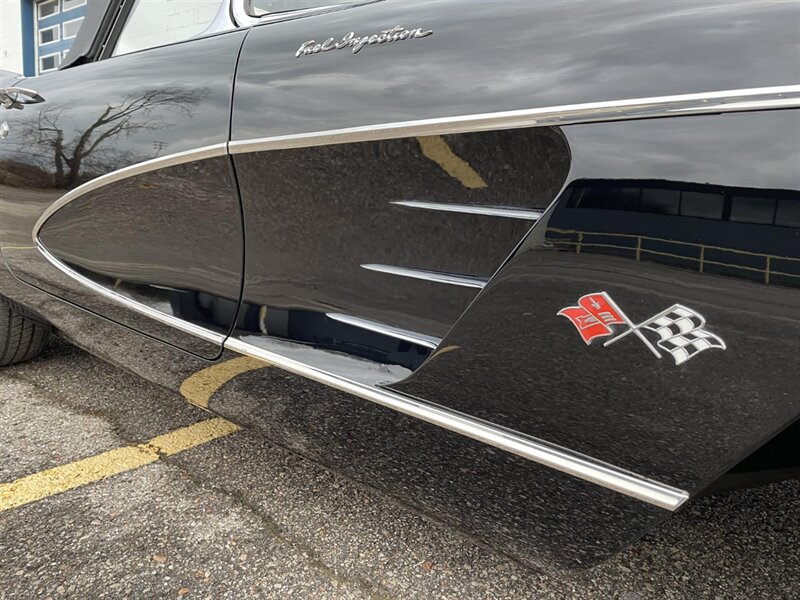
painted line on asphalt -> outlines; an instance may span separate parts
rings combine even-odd
[[[129,471],[154,463],[163,457],[173,455],[239,431],[240,427],[220,417],[215,417],[156,437],[145,443],[117,448],[100,454],[32,474],[7,483],[0,483],[0,512],[21,506]],[[238,357],[201,370],[186,378],[180,386],[180,394],[192,404],[207,409],[210,398],[223,385],[242,373],[269,366],[265,361],[249,357]]]
[[[240,427],[222,418],[212,418],[156,437],[143,444],[118,448],[87,458],[32,474],[8,483],[0,484],[0,512],[18,507],[128,471],[153,463],[166,456],[170,456],[197,446],[239,431]]]
[[[487,184],[468,162],[455,154],[442,136],[435,135],[429,136],[417,137],[421,150],[426,157],[436,163],[449,175],[457,180],[465,187],[471,189],[487,188]]]
[[[243,356],[210,366],[195,373],[184,380],[180,387],[180,393],[189,403],[208,410],[210,397],[223,385],[235,377],[245,372],[269,366],[269,363],[259,359]]]

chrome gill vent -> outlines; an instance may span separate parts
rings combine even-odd
[[[373,321],[339,313],[326,313],[327,318],[363,329],[388,336],[400,340],[405,341],[432,349],[436,349],[441,342],[441,338],[427,335],[387,325]]]
[[[371,263],[372,264],[362,264],[361,267],[367,270],[379,272],[387,274],[445,284],[466,287],[482,289],[488,281],[488,278],[419,269],[413,268]]]
[[[399,201],[391,201],[390,204],[417,209],[465,214],[469,214],[517,219],[533,221],[540,220],[543,211],[514,207],[488,206],[478,205],[455,204],[412,200],[401,200]]]

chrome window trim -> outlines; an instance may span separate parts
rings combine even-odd
[[[207,35],[228,31],[238,27],[232,16],[231,2],[237,0],[222,0],[215,16],[209,23],[204,30],[189,39],[193,39]]]
[[[688,492],[648,478],[571,450],[441,406],[421,401],[387,389],[370,386],[353,381],[259,347],[234,337],[225,341],[225,349],[263,360],[274,366],[396,411],[454,432],[586,481],[590,482],[670,511],[676,511],[689,497]]]
[[[239,26],[244,27],[286,20],[291,20],[302,17],[331,12],[362,5],[374,3],[382,0],[362,0],[361,2],[349,3],[338,3],[334,0],[329,4],[323,6],[305,9],[283,11],[268,13],[258,16],[254,16],[247,12],[246,6],[247,0],[230,0],[231,4],[230,9],[233,20]]]
[[[322,131],[273,136],[261,138],[231,141],[228,146],[231,154],[262,151],[434,135],[443,135],[531,127],[551,126],[608,121],[630,120],[792,108],[800,108],[800,85],[779,86],[598,102],[488,113],[377,124]]]

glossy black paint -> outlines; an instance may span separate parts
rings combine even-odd
[[[445,1],[407,2],[403,0],[386,0],[254,28],[245,42],[237,75],[232,140],[238,140],[384,123],[561,105],[791,84],[798,82],[797,31],[800,8],[797,3],[767,0],[740,3],[679,0],[656,4],[632,0],[620,2]],[[356,54],[344,49],[295,58],[295,52],[305,41],[340,37],[353,30],[357,35],[378,34],[397,25],[434,31],[427,37],[365,47]]]
[[[245,32],[231,33],[85,64],[24,81],[46,99],[17,111],[2,111],[12,133],[0,146],[2,170],[0,237],[7,266],[20,278],[62,298],[172,344],[211,359],[219,354],[220,347],[152,320],[100,296],[52,266],[34,249],[31,234],[40,214],[70,189],[101,175],[162,156],[226,142],[235,62]],[[110,286],[165,313],[182,317],[223,333],[231,326],[239,296],[242,265],[242,230],[239,204],[227,156],[158,170],[118,181],[80,197],[53,214],[41,230],[41,239],[52,252],[103,285]]]
[[[554,471],[358,399],[265,365],[263,369],[244,374],[230,382],[210,399],[209,408],[243,425],[254,427],[275,442],[358,481],[382,490],[436,518],[462,528],[466,533],[528,565],[555,564],[582,568],[608,557],[665,518],[668,512]],[[5,295],[34,310],[58,327],[61,335],[98,356],[169,389],[178,390],[184,380],[210,364],[206,361],[91,314],[17,281],[6,269],[0,270],[0,287]],[[238,355],[226,352],[220,360],[233,359]]]
[[[777,112],[564,127],[573,159],[568,189],[442,342],[459,349],[438,355],[394,388],[559,444],[696,493],[800,415],[798,400],[800,343],[800,226],[767,225],[643,211],[640,205],[625,206],[632,191],[685,189],[683,205],[715,207],[720,196],[753,197],[768,204],[778,197],[800,210],[800,120],[796,111]],[[708,329],[725,340],[727,350],[709,349],[678,366],[667,353],[658,361],[634,335],[606,349],[596,341],[587,347],[559,310],[575,304],[581,295],[605,290],[636,323],[680,302],[705,316]],[[626,210],[575,206],[575,193],[588,190]],[[471,385],[461,384],[468,372]]]
[[[544,209],[560,190],[569,169],[569,151],[561,133],[552,127],[425,138],[414,138],[234,155],[247,227],[247,265],[243,301],[255,313],[261,305],[271,309],[345,314],[431,336],[442,337],[475,297],[478,289],[418,280],[367,270],[362,265],[373,263],[489,279],[529,229],[531,220],[433,211],[392,204],[404,200],[467,205]],[[242,322],[238,326],[242,334],[265,330]]]
[[[414,139],[260,153],[234,157],[246,215],[246,304],[234,334],[298,359],[377,384],[413,375],[396,389],[475,414],[695,491],[797,417],[797,291],[785,281],[751,276],[766,273],[756,261],[701,274],[693,255],[664,261],[654,252],[676,240],[796,259],[794,235],[718,221],[689,222],[673,215],[583,207],[572,195],[583,189],[712,187],[729,195],[744,189],[782,198],[799,190],[797,112],[775,112],[445,136],[451,150],[487,180],[486,189],[468,189],[427,157]],[[102,299],[62,276],[30,249],[30,231],[42,209],[79,182],[125,165],[226,140],[231,108],[234,140],[386,122],[552,105],[796,83],[796,25],[799,9],[795,3],[623,3],[413,3],[391,0],[253,28],[244,45],[232,108],[229,103],[235,56],[245,33],[236,32],[77,67],[31,81],[49,102],[11,115],[11,130],[56,99],[65,100],[79,128],[112,98],[118,101],[143,84],[194,93],[210,90],[189,112],[155,110],[169,127],[133,131],[110,145],[119,156],[56,186],[57,162],[43,166],[7,141],[0,145],[3,172],[20,178],[0,184],[0,235],[4,256],[14,271],[74,303],[64,303],[0,270],[0,292],[41,314],[78,345],[173,390],[207,363],[174,347],[213,357],[219,349]],[[259,428],[276,441],[474,533],[526,563],[590,564],[604,558],[669,516],[668,512],[266,367],[242,376],[212,397],[209,408],[238,422]],[[163,287],[194,299],[189,306],[171,302],[170,314],[222,330],[233,311],[208,310],[207,297],[236,298],[236,225],[223,158],[139,176],[80,201],[49,224],[42,237],[63,259],[95,279],[146,300],[170,300]],[[679,300],[701,311],[730,349],[707,351],[677,370],[668,357],[658,361],[632,339],[608,349],[586,347],[557,311],[593,289],[606,289],[631,314],[641,319]],[[387,203],[398,198],[544,208],[567,178],[564,196],[480,295],[360,272],[355,264],[386,261],[488,277],[530,225],[493,218],[419,212]],[[344,310],[444,339],[441,352],[420,367],[428,352],[332,325],[324,313]],[[396,24],[434,29],[434,35],[400,43],[294,58],[296,47],[311,38],[379,32]],[[608,233],[662,238],[654,246],[606,248]],[[107,200],[140,219],[141,233],[107,229],[119,218]],[[75,303],[174,345],[166,345],[76,307]],[[81,238],[99,230],[102,252]],[[191,248],[172,246],[174,230]],[[197,185],[209,190],[199,207]],[[140,238],[163,252],[135,245]],[[579,240],[575,231],[599,236]],[[206,263],[220,268],[196,273]]]

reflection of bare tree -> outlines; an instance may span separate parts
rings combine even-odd
[[[209,92],[205,89],[187,90],[175,87],[167,87],[146,90],[135,96],[126,96],[120,102],[108,104],[99,116],[85,128],[76,130],[75,136],[70,139],[65,138],[65,126],[59,122],[65,109],[62,105],[43,108],[38,114],[38,118],[24,124],[26,137],[29,142],[48,148],[53,159],[53,167],[48,166],[53,174],[53,186],[61,188],[70,188],[78,183],[81,171],[91,157],[94,166],[109,169],[117,168],[119,163],[131,162],[130,157],[120,155],[120,151],[102,144],[108,140],[123,133],[127,135],[140,130],[156,130],[171,126],[164,114],[165,110],[191,117],[193,108]]]

